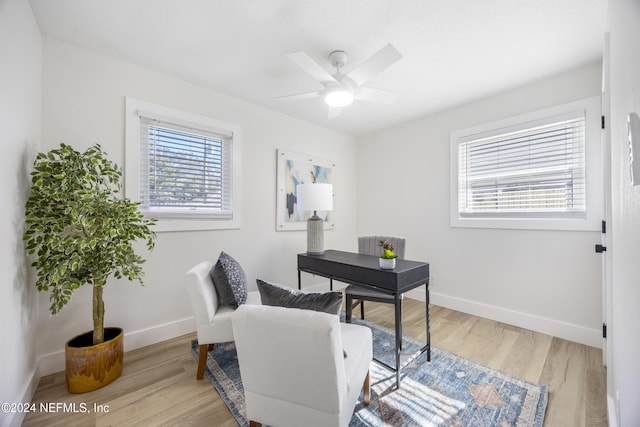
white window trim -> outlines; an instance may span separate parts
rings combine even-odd
[[[491,228],[518,229],[560,230],[583,231],[597,231],[601,229],[602,183],[601,138],[601,105],[600,96],[596,96],[577,101],[505,119],[492,122],[457,131],[451,132],[450,139],[450,227]],[[463,217],[459,215],[458,204],[458,146],[460,138],[509,127],[524,123],[532,122],[549,117],[568,113],[577,110],[584,110],[586,114],[585,166],[586,174],[586,214],[580,218],[568,217],[530,217],[525,215],[518,217]]]
[[[128,198],[139,202],[140,154],[140,113],[152,114],[157,117],[162,117],[177,124],[188,125],[214,130],[220,133],[233,133],[233,145],[232,186],[233,190],[232,207],[233,214],[231,218],[223,219],[199,218],[195,216],[191,218],[159,218],[154,230],[160,232],[209,230],[224,229],[236,229],[241,227],[241,130],[239,126],[199,115],[127,97],[126,102],[125,131],[125,193]]]

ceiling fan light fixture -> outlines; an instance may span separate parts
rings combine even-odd
[[[329,53],[329,60],[332,66],[336,68],[336,72],[332,75],[304,52],[297,52],[286,55],[291,60],[310,76],[325,87],[316,91],[285,96],[276,98],[276,100],[297,100],[311,98],[323,98],[325,103],[329,106],[329,119],[334,118],[338,116],[344,107],[352,103],[356,98],[360,101],[369,101],[389,104],[394,102],[399,96],[395,93],[363,86],[367,81],[403,57],[391,44],[387,44],[347,74],[343,74],[342,70],[349,58],[346,52],[338,50]]]
[[[354,99],[354,92],[342,87],[338,86],[337,87],[328,89],[326,93],[324,99],[326,104],[330,106],[336,107],[340,107],[348,105],[352,103]]]

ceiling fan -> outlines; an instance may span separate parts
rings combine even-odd
[[[334,118],[340,115],[342,108],[355,100],[359,100],[391,104],[395,102],[399,95],[393,92],[361,86],[373,77],[403,57],[391,44],[387,45],[374,54],[348,74],[342,74],[341,70],[348,60],[348,56],[346,52],[338,50],[330,53],[329,59],[336,72],[332,75],[311,58],[304,52],[289,53],[287,57],[313,78],[317,80],[325,87],[321,90],[274,98],[279,101],[288,101],[320,97],[324,98],[325,102],[329,107],[329,119]]]

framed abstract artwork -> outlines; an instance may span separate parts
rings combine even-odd
[[[277,197],[276,214],[277,218],[276,231],[306,230],[306,221],[313,212],[298,211],[296,187],[299,184],[313,182],[313,174],[316,178],[316,182],[333,184],[333,170],[335,166],[333,162],[317,158],[313,156],[291,152],[287,150],[277,149]],[[318,211],[317,215],[324,219],[324,229],[334,229],[333,211]]]

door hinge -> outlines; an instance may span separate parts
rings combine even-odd
[[[601,244],[596,244],[595,247],[595,252],[598,253],[602,253],[606,251],[607,250],[606,246],[604,246]]]
[[[604,220],[602,220],[601,225],[601,232],[602,234],[606,234],[606,221]]]
[[[605,129],[605,116],[603,116],[605,115],[601,116],[601,128],[604,129]]]
[[[607,327],[606,323],[603,323],[602,328],[602,334],[603,338],[607,338]]]

